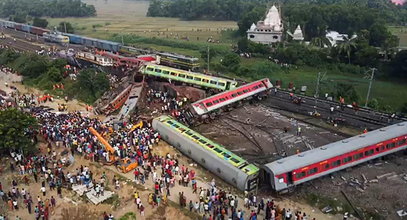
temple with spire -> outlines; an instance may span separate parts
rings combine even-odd
[[[247,32],[247,38],[252,41],[255,42],[268,45],[274,43],[282,41],[282,37],[284,29],[281,17],[279,11],[276,6],[273,5],[269,10],[264,20],[265,21],[258,21],[257,24],[253,24]]]

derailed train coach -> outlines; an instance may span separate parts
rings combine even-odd
[[[235,187],[243,191],[248,191],[248,192],[256,190],[258,186],[258,180],[259,168],[236,155],[226,149],[221,145],[214,142],[196,132],[168,116],[162,116],[154,119],[152,124],[154,129],[158,131],[163,139],[175,147],[187,156],[224,180]]]
[[[407,149],[407,122],[403,122],[353,137],[336,142],[295,155],[284,158],[270,163],[263,166],[266,174],[265,180],[268,181],[272,188],[277,191],[283,191],[300,184],[329,174],[341,170],[393,153]]]

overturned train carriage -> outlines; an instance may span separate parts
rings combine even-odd
[[[254,165],[249,163],[226,149],[222,146],[208,139],[178,122],[174,119],[168,116],[161,116],[153,120],[153,128],[159,132],[163,139],[175,147],[187,156],[191,158],[198,163],[230,184],[244,191],[252,191],[257,189],[259,169]]]
[[[323,176],[343,169],[357,165],[376,158],[407,149],[407,122],[403,122],[398,124],[393,125],[336,142],[308,151],[281,159],[264,165],[266,173],[266,181],[269,181],[273,189],[277,191],[285,190],[291,187]]]

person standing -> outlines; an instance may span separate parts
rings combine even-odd
[[[42,192],[43,196],[46,196],[46,190],[45,186],[42,186],[40,190]]]

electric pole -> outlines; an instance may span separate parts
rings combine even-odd
[[[315,94],[314,95],[315,105],[314,107],[316,113],[317,111],[316,112],[317,107],[317,99],[319,96],[320,82],[321,84],[322,79],[325,77],[326,73],[323,73],[323,74],[320,72],[318,72],[318,74],[316,84]]]
[[[208,44],[207,49],[207,72],[209,75],[210,61],[210,49]]]
[[[65,23],[64,21],[64,28],[66,34],[67,32],[66,21]]]
[[[370,96],[371,89],[373,80],[375,75],[376,68],[372,68],[371,71],[370,75],[366,75],[366,76],[369,80],[369,85],[366,99],[365,106],[366,107],[367,107]]]

